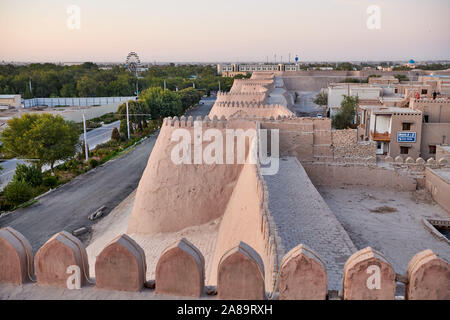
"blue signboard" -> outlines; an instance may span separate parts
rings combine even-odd
[[[397,132],[397,142],[409,142],[413,143],[416,142],[416,132]]]

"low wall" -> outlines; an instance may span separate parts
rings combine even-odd
[[[350,165],[340,164],[335,163],[331,164],[304,163],[303,165],[309,176],[315,186],[334,186],[336,187],[345,185],[352,186],[367,186],[379,188],[387,188],[402,191],[412,191],[417,189],[417,181],[412,177],[404,176],[395,170],[374,166],[358,165],[354,164]]]
[[[71,109],[70,111],[64,112],[61,115],[65,120],[79,122],[83,122],[83,112],[85,115],[85,119],[88,120],[96,118],[108,113],[114,112],[115,113],[123,102],[116,102],[110,104],[76,110]]]
[[[137,98],[129,96],[130,97],[71,97],[49,98],[40,98],[24,99],[24,108],[29,108],[37,106],[46,106],[50,107],[59,106],[97,106],[110,104],[117,103],[121,103],[128,100],[134,100]]]
[[[431,194],[434,200],[442,207],[448,212],[450,213],[450,168],[446,169],[441,169],[437,170],[429,168],[425,168],[425,184],[426,188]],[[446,174],[449,178],[445,179],[442,174]]]
[[[111,299],[112,292],[121,292],[121,299],[159,298],[149,293],[204,299],[209,292],[217,292],[219,299],[261,300],[275,297],[267,295],[264,291],[263,265],[256,249],[242,242],[231,248],[220,257],[217,274],[218,284],[215,290],[206,290],[204,283],[204,256],[194,245],[185,239],[181,239],[168,247],[158,259],[155,281],[146,278],[145,251],[129,236],[122,234],[111,241],[97,257],[95,267],[95,279],[89,277],[86,250],[80,241],[64,231],[53,236],[38,250],[38,254],[34,257],[28,241],[22,234],[9,227],[0,230],[0,299],[37,299],[57,293],[59,299]],[[396,282],[400,281],[406,284],[404,297],[408,300],[450,300],[450,264],[430,250],[419,251],[408,263],[406,274],[398,277],[389,261],[379,252],[368,247],[353,254],[345,263],[341,294],[327,290],[326,264],[321,256],[303,244],[299,244],[284,256],[277,270],[279,274],[279,300],[315,299],[354,300],[395,300]],[[244,170],[244,176],[251,178],[255,168],[250,166]],[[47,279],[59,279],[55,284]],[[256,239],[255,246],[262,245]],[[35,275],[32,264],[37,267]],[[254,206],[257,201],[249,200]]]

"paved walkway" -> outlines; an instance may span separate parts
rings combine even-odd
[[[282,244],[287,252],[299,244],[305,244],[315,251],[326,263],[328,278],[328,290],[342,290],[342,281],[344,265],[351,254],[355,252],[356,248],[350,239],[347,233],[331,211],[308,177],[304,169],[295,157],[280,159],[280,168],[278,174],[271,176],[264,176],[269,192],[269,206],[278,229],[278,233],[282,240]]]

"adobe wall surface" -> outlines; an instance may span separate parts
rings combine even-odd
[[[310,179],[311,179],[315,186],[340,186],[344,185],[363,186],[370,186],[378,188],[390,188],[394,190],[405,191],[411,191],[416,190],[417,182],[414,178],[402,175],[395,170],[376,166],[357,165],[355,164],[350,165],[340,164],[332,164],[304,163],[303,165]]]
[[[319,91],[323,88],[327,88],[330,83],[338,82],[348,77],[344,75],[336,76],[293,76],[288,74],[290,73],[285,73],[282,77],[287,89],[291,91]]]
[[[410,99],[410,108],[416,110],[422,111],[424,116],[427,115],[429,123],[450,123],[450,99],[438,99],[434,100],[430,99]]]
[[[186,123],[185,119],[181,121],[168,119],[165,120],[148,162],[147,166],[139,183],[135,202],[132,214],[130,218],[127,233],[148,234],[177,231],[190,226],[200,225],[222,216],[242,167],[240,164],[226,164],[225,154],[224,154],[223,164],[176,164],[171,160],[172,149],[179,143],[171,140],[172,133],[181,127],[191,133],[191,163],[194,163],[193,151],[194,147],[194,131],[192,119]],[[245,129],[255,127],[255,123],[236,120],[232,122],[202,122],[202,130],[212,127],[222,132],[224,147],[226,137],[225,128],[240,128]],[[203,150],[211,142],[203,141]]]
[[[431,157],[437,157],[437,154],[431,154],[429,148],[430,144],[436,146],[442,144],[450,144],[450,122],[448,123],[423,123],[422,126],[421,152],[421,157],[425,159],[429,159]]]
[[[450,213],[450,169],[437,169],[425,168],[425,184],[426,188],[431,194],[434,200],[443,208]]]
[[[369,142],[357,142],[357,129],[341,130],[331,130],[331,119],[327,118],[322,119],[310,118],[292,118],[294,119],[261,120],[261,129],[278,129],[280,140],[280,156],[293,156],[303,163],[306,162],[327,162],[350,163],[376,163],[376,144]]]
[[[265,185],[258,171],[258,166],[247,164],[243,168],[235,188],[230,198],[221,222],[212,265],[210,278],[216,279],[218,267],[221,258],[229,250],[243,242],[249,245],[259,254],[262,259],[264,264],[266,291],[270,292],[273,290],[274,278],[278,268],[277,237],[273,227],[269,224],[270,214],[268,210],[268,194],[265,190]]]
[[[357,129],[346,129],[342,130],[332,130],[332,139],[334,155],[334,159],[335,161],[351,163],[352,162],[367,162],[376,163],[376,144],[373,142],[358,142]]]
[[[258,103],[263,103],[263,105],[266,101],[267,95],[266,93],[239,93],[219,92],[217,95],[216,103],[221,102],[231,102],[235,101]]]
[[[434,160],[438,161],[442,158],[445,158],[450,164],[450,146],[448,145],[437,145],[436,148],[436,159]]]
[[[313,161],[316,159],[327,159],[331,161],[333,157],[331,145],[331,119],[301,118],[294,118],[292,119],[268,120],[266,119],[261,121],[261,129],[279,129],[279,140],[280,156],[292,156],[296,157],[301,161]]]

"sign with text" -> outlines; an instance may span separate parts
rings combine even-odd
[[[412,143],[416,142],[416,132],[397,132],[397,142],[412,142]]]

